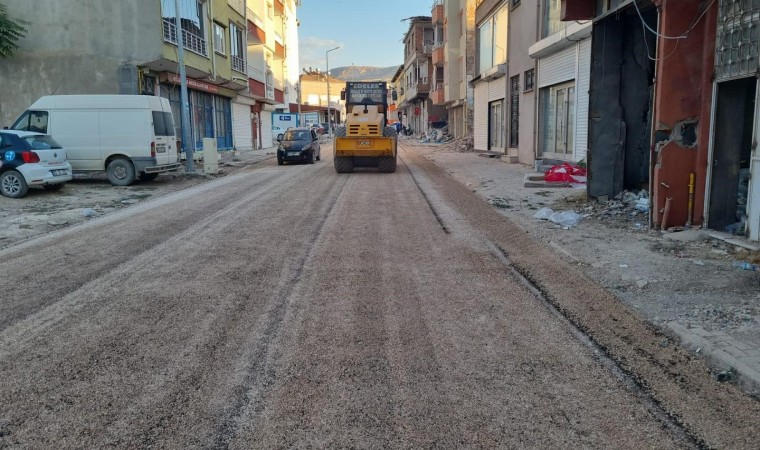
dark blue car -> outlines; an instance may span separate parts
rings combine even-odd
[[[278,135],[277,139],[279,143],[277,151],[277,161],[280,166],[286,162],[306,162],[312,164],[316,161],[320,161],[320,146],[319,137],[315,129],[306,127],[300,127],[298,128],[290,128],[283,134]]]

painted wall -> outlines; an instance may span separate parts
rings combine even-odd
[[[536,68],[536,60],[530,57],[528,49],[537,41],[538,0],[523,0],[520,5],[510,9],[508,49],[509,60],[508,67],[509,72],[508,79],[518,74],[520,78],[519,121],[519,145],[515,148],[508,148],[509,155],[518,157],[518,162],[533,166],[535,158],[535,125],[536,89],[526,92],[524,91],[525,79],[525,71]],[[508,108],[507,121],[508,121],[510,108]]]
[[[653,187],[653,223],[660,224],[666,197],[672,197],[669,226],[684,225],[687,219],[689,172],[695,172],[696,182],[693,222],[697,225],[703,223],[708,157],[713,88],[712,78],[714,61],[717,7],[712,7],[686,38],[677,41],[661,39],[658,43],[661,57],[670,55],[658,65],[655,103],[656,147]],[[702,2],[698,0],[664,0],[662,6],[660,34],[678,35],[688,28]],[[697,136],[696,146],[685,145],[679,136],[681,125],[685,122],[695,123]]]
[[[153,0],[141,0],[110,2],[99,0],[5,0],[9,15],[31,21],[26,37],[19,42],[20,48],[14,57],[2,60],[0,64],[0,79],[5,87],[13,85],[13,89],[5,89],[0,107],[0,126],[7,126],[32,103],[44,94],[119,94],[120,65],[126,62],[132,69],[138,62],[160,58],[162,49],[162,36],[160,2]],[[121,72],[124,77],[136,76],[136,70]],[[133,87],[137,85],[135,77]]]

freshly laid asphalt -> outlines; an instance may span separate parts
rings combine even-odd
[[[164,447],[263,448],[308,447],[406,448],[432,447],[755,448],[760,439],[760,406],[733,386],[714,382],[703,363],[674,346],[660,347],[661,336],[608,294],[527,237],[484,202],[432,164],[404,148],[395,174],[381,174],[371,170],[336,175],[326,145],[321,163],[278,167],[273,161],[0,251],[3,292],[0,302],[0,448]]]

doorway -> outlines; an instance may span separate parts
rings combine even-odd
[[[710,183],[710,196],[706,220],[709,227],[715,230],[744,235],[746,231],[751,166],[756,104],[757,78],[751,77],[719,83],[716,90],[715,116]]]
[[[489,108],[489,150],[496,151],[504,151],[504,133],[503,106],[503,99],[490,103]]]

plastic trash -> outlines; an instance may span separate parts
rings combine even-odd
[[[554,213],[552,209],[547,207],[546,207],[539,209],[534,216],[534,218],[542,220],[548,220],[552,215]]]
[[[732,265],[734,268],[742,270],[757,271],[758,269],[758,265],[743,261],[735,261]]]
[[[639,211],[644,212],[648,212],[649,210],[649,200],[646,198],[640,198],[635,201],[634,208]]]
[[[549,218],[550,221],[565,227],[570,227],[574,226],[578,224],[582,217],[581,215],[576,213],[573,211],[565,211],[563,212],[557,212],[551,215]]]
[[[96,212],[93,209],[89,208],[84,208],[82,212],[82,215],[85,217],[92,217],[96,216]]]

